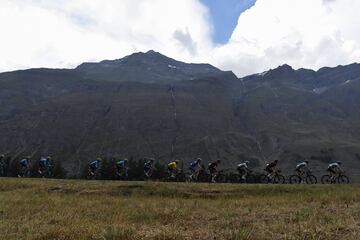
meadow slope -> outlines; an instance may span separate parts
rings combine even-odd
[[[32,239],[40,240],[57,239],[61,240],[90,239],[98,240],[133,239],[152,239],[156,240],[185,239],[303,239],[309,240],[314,239],[360,239],[360,185],[339,186],[249,185],[217,184],[201,184],[137,182],[86,181],[68,180],[4,179],[0,179],[0,238],[9,240],[14,239]]]

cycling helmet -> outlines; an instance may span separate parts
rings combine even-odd
[[[181,162],[179,160],[175,160],[176,164],[177,163]]]
[[[126,159],[125,157],[124,162],[126,162],[127,164],[128,160],[127,157]]]
[[[1,153],[0,158],[4,158],[5,156],[6,155],[2,154]]]
[[[245,161],[246,165],[247,164],[251,163],[249,161]]]
[[[102,161],[102,158],[100,157],[99,156],[96,160],[100,162]]]
[[[52,160],[52,157],[51,156],[47,156],[48,161],[49,160]]]

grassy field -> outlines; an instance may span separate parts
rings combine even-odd
[[[70,180],[0,179],[0,239],[104,239],[108,240],[123,239],[152,239],[159,240],[182,239],[292,239],[360,239],[360,186],[355,185],[343,186],[319,186],[230,185],[221,184],[215,185],[204,184],[120,182],[80,181]]]

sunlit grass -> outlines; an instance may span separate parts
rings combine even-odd
[[[117,182],[16,179],[0,179],[0,239],[163,239],[341,239],[360,239],[360,189],[357,185],[345,186],[299,186],[287,185],[281,186],[267,185],[199,184],[135,182],[125,183]]]

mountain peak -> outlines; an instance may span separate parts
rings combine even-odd
[[[282,64],[284,65],[281,65],[273,70],[284,71],[291,71],[289,72],[295,71],[291,66],[287,64]]]
[[[151,64],[155,62],[159,64],[160,63],[172,64],[177,63],[181,63],[177,61],[160,53],[153,50],[150,50],[146,52],[140,52],[132,54],[124,58],[125,60],[129,62],[131,61],[135,61],[135,63],[138,63],[139,61],[144,64]]]
[[[155,56],[164,57],[168,58],[168,57],[164,55],[159,52],[152,50],[148,50],[150,51],[142,52],[137,52],[130,55],[128,55],[128,57],[135,56],[140,56],[138,55],[145,56]]]
[[[76,70],[81,72],[85,77],[96,79],[116,81],[127,81],[150,82],[158,82],[182,80],[190,80],[214,76],[218,77],[223,76],[224,72],[216,68],[209,64],[195,64],[178,61],[153,50],[150,50],[146,52],[137,52],[120,59],[114,60],[105,60],[98,63],[84,63],[78,66]]]
[[[278,67],[267,72],[266,77],[269,79],[283,80],[283,79],[287,80],[295,78],[296,72],[290,65],[286,64],[285,64]]]
[[[143,54],[152,55],[160,55],[165,56],[160,53],[153,50],[150,50],[146,52]]]

